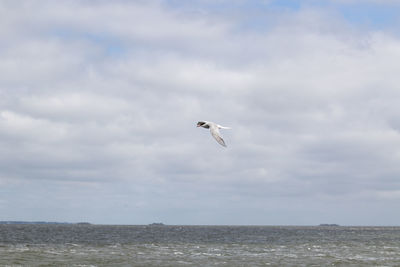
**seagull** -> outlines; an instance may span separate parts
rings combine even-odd
[[[204,121],[200,121],[197,123],[197,127],[202,127],[210,130],[211,135],[215,138],[218,143],[223,146],[226,147],[226,145],[219,131],[219,129],[232,129],[229,127],[224,127],[213,122]]]

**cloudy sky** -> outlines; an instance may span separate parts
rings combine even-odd
[[[192,0],[83,1],[2,0],[0,7],[0,220],[85,221],[102,224],[145,224],[155,222],[171,224],[306,225],[333,223],[345,225],[400,225],[400,31],[400,5],[398,1],[358,0],[259,0]],[[197,120],[210,120],[234,129],[221,131],[228,147],[219,146],[206,129],[196,128]]]

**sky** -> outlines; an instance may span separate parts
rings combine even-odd
[[[316,225],[322,223],[335,223],[343,225],[400,225],[400,32],[400,2],[387,0],[259,0],[198,0],[188,1],[166,0],[109,1],[95,0],[52,1],[40,0],[2,0],[0,7],[0,220],[87,222],[98,224],[147,224],[155,222],[184,225]],[[221,147],[206,129],[195,127],[202,119],[233,128],[221,131],[228,148]]]

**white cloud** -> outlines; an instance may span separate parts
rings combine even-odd
[[[274,223],[309,223],[323,219],[314,214],[329,214],[317,200],[330,207],[348,210],[352,208],[346,201],[355,202],[354,207],[360,206],[369,192],[375,196],[400,187],[395,178],[399,173],[398,162],[400,151],[398,92],[397,88],[399,63],[393,60],[400,51],[400,39],[386,32],[366,32],[352,28],[329,12],[321,9],[309,9],[287,14],[260,32],[243,28],[235,15],[217,17],[210,12],[187,15],[184,7],[173,9],[164,2],[101,2],[80,1],[66,2],[42,1],[40,7],[36,2],[24,1],[22,6],[10,1],[0,4],[3,13],[0,31],[6,41],[0,45],[0,69],[3,74],[0,80],[0,183],[11,193],[3,195],[0,201],[14,204],[0,206],[1,213],[15,216],[26,208],[16,198],[26,195],[34,200],[29,208],[40,210],[38,220],[54,213],[61,220],[73,220],[84,214],[90,214],[87,220],[96,222],[139,223],[151,222],[160,211],[172,223],[268,223],[268,218],[257,214],[260,209],[265,213],[281,209],[282,217],[274,219]],[[234,128],[223,132],[228,148],[219,147],[206,130],[194,127],[197,120],[211,120]],[[294,208],[308,207],[302,211],[311,219],[289,222],[287,218],[296,219]],[[233,215],[219,216],[219,210],[227,208],[231,214],[248,214],[248,221]],[[357,220],[344,211],[343,223],[350,223]],[[111,220],[104,217],[104,209],[112,209]],[[55,213],[56,205],[71,207]],[[16,181],[28,187],[20,189],[14,185]],[[397,223],[399,218],[393,216],[390,223]],[[55,201],[50,205],[44,204],[49,198]]]
[[[62,139],[66,134],[67,130],[66,129],[67,127],[61,123],[52,123],[46,120],[31,117],[27,115],[23,115],[10,111],[5,110],[0,113],[0,125],[3,134],[7,134],[12,138],[16,138],[18,137],[24,140],[32,140],[43,141],[58,140]]]
[[[57,120],[69,120],[70,118],[81,121],[86,119],[99,120],[108,120],[109,118],[117,115],[123,113],[129,109],[129,103],[123,99],[106,96],[97,95],[92,93],[78,92],[65,92],[55,95],[45,95],[21,96],[19,104],[20,108],[26,112],[41,117],[41,116],[51,118]]]

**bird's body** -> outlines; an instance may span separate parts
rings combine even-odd
[[[225,127],[217,124],[213,122],[204,121],[200,121],[197,123],[197,127],[202,127],[210,130],[211,135],[215,138],[218,143],[225,147],[226,147],[226,145],[219,131],[219,129],[230,129],[229,127]]]

